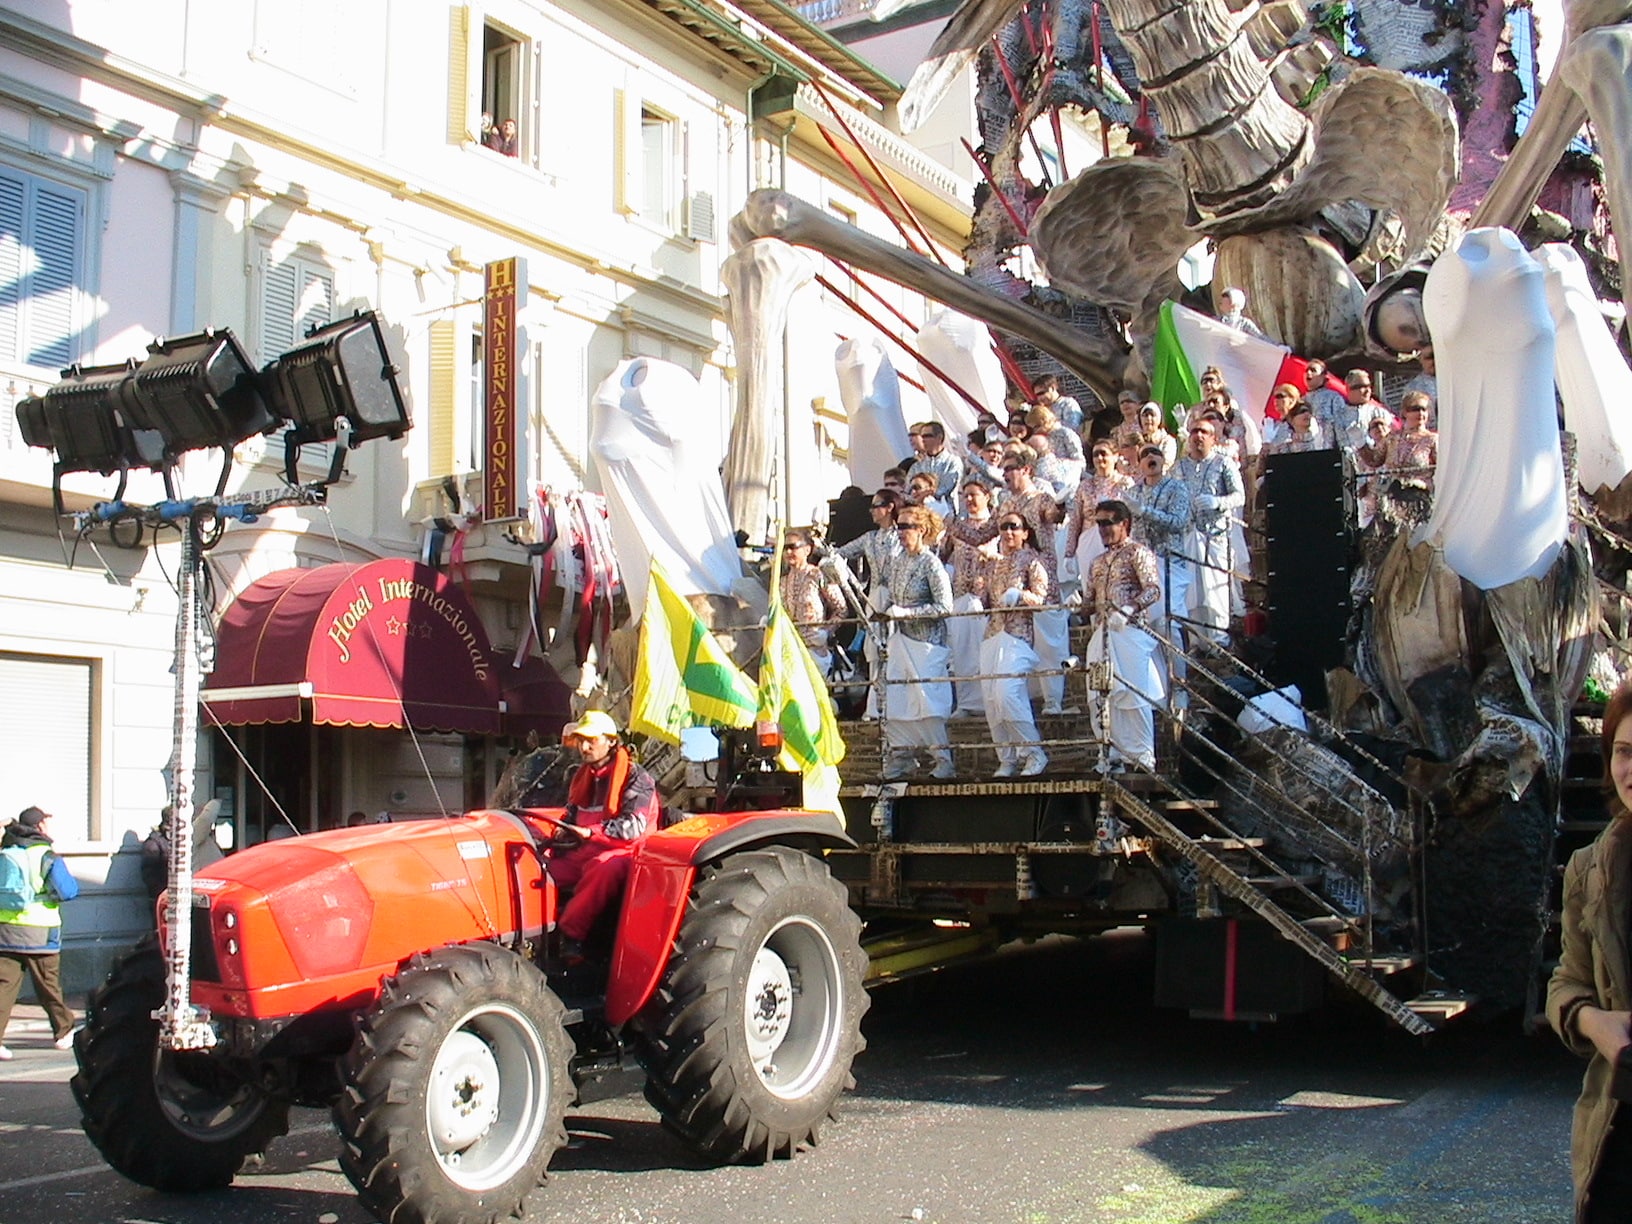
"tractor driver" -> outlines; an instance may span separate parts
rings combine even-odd
[[[578,838],[578,844],[553,852],[549,873],[559,887],[575,889],[560,915],[559,928],[567,942],[563,950],[567,956],[578,956],[600,917],[620,899],[627,880],[635,849],[656,817],[659,808],[655,782],[621,742],[617,724],[603,711],[591,710],[562,731],[563,743],[576,749],[582,759],[569,784],[564,835]]]

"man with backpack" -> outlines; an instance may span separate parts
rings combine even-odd
[[[75,1025],[73,1013],[63,998],[60,976],[61,925],[59,903],[78,897],[78,883],[53,850],[49,830],[53,817],[37,807],[28,807],[6,828],[0,839],[0,1038],[4,1035],[26,971],[32,977],[36,994],[51,1022],[56,1048],[70,1049]],[[12,1059],[12,1052],[0,1044],[0,1061]]]

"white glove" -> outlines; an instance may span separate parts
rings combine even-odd
[[[1193,496],[1192,501],[1195,506],[1205,511],[1211,511],[1217,508],[1218,499],[1215,495],[1199,493]]]
[[[1060,559],[1058,576],[1061,581],[1079,580],[1081,575],[1079,560],[1073,555],[1069,555]]]
[[[1126,614],[1121,608],[1114,608],[1107,614],[1106,621],[1107,627],[1113,631],[1119,631],[1126,628],[1129,622]]]
[[[903,619],[911,617],[913,614],[910,608],[902,605],[891,603],[886,610],[886,615],[892,619]]]
[[[818,564],[821,571],[826,575],[836,580],[842,579],[848,568],[845,564],[844,559],[836,553],[829,553],[824,556]]]
[[[1001,605],[1007,607],[1013,607],[1017,605],[1021,602],[1021,592],[1019,588],[1011,587],[1004,590],[999,599]]]

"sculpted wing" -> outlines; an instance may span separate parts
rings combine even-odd
[[[1053,285],[1097,304],[1137,315],[1154,288],[1169,289],[1180,256],[1197,240],[1186,223],[1188,208],[1184,172],[1178,159],[1118,158],[1100,161],[1051,191],[1032,221],[1028,240]]]
[[[1359,69],[1321,100],[1315,121],[1314,157],[1286,191],[1270,203],[1200,228],[1216,233],[1256,230],[1308,220],[1327,206],[1354,201],[1394,214],[1400,221],[1403,237],[1402,260],[1410,258],[1426,245],[1446,207],[1459,166],[1459,133],[1449,100],[1441,90],[1385,69]],[[1379,150],[1386,150],[1386,165],[1377,161]]]

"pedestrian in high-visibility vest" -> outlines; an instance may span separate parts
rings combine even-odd
[[[53,817],[37,807],[28,807],[6,828],[0,839],[0,1039],[4,1035],[26,971],[32,978],[38,999],[51,1021],[56,1048],[71,1048],[75,1017],[63,998],[60,974],[61,926],[59,903],[76,898],[79,891],[78,883],[53,849],[49,830]],[[12,1059],[12,1052],[0,1044],[0,1061]]]

